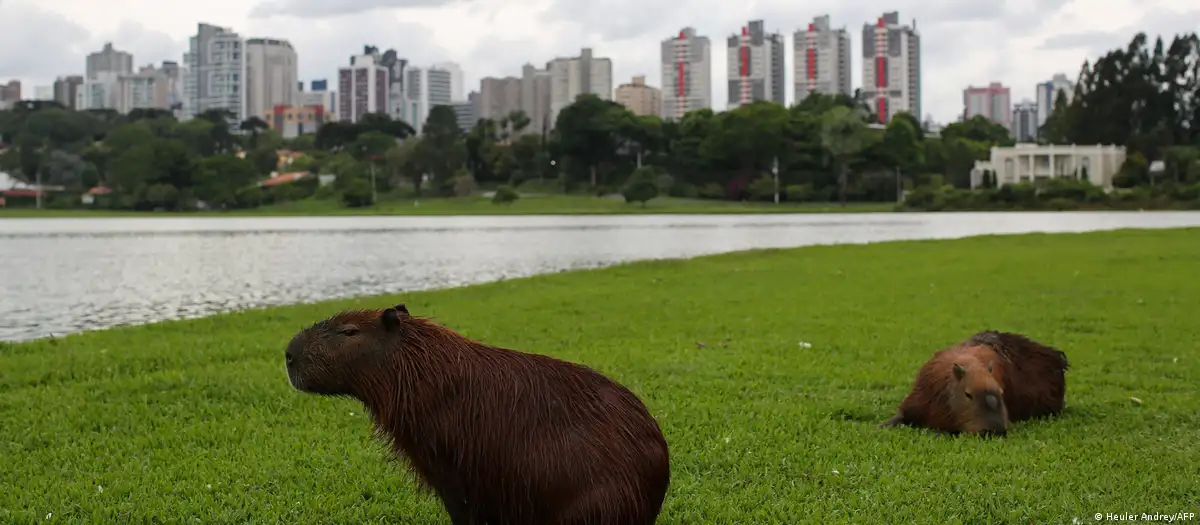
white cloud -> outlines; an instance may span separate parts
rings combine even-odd
[[[134,55],[136,65],[181,59],[188,39],[200,21],[231,27],[246,37],[265,36],[289,39],[300,53],[302,79],[335,78],[337,68],[367,45],[394,49],[417,66],[450,59],[463,65],[469,89],[478,89],[479,77],[491,75],[519,75],[522,63],[542,64],[553,57],[575,55],[583,45],[614,60],[615,83],[643,73],[651,84],[659,82],[659,43],[688,25],[712,39],[714,107],[725,108],[725,39],[748,20],[763,18],[769,30],[783,32],[790,50],[792,33],[817,15],[830,14],[835,26],[844,26],[851,32],[854,85],[861,83],[861,26],[886,11],[897,10],[906,24],[915,19],[921,36],[925,112],[944,122],[960,114],[963,87],[999,81],[1013,88],[1014,102],[1033,96],[1034,84],[1062,71],[1073,78],[1084,59],[1126,44],[1137,31],[1169,37],[1200,26],[1200,11],[1193,0],[1104,0],[1101,10],[1095,0],[895,0],[849,3],[832,0],[731,2],[720,0],[678,0],[670,3],[633,0],[353,0],[338,2],[311,0],[210,0],[198,3],[127,0],[117,5],[85,0],[0,0],[0,79],[19,78],[31,93],[33,86],[50,84],[56,76],[83,73],[85,54],[99,49],[107,41]],[[789,83],[792,57],[787,57]]]

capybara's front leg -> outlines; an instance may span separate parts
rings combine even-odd
[[[464,498],[448,495],[443,495],[441,498],[444,506],[451,519],[452,525],[485,525],[485,523],[472,508]]]
[[[879,424],[878,426],[882,428],[892,427],[894,426],[906,424],[905,416],[901,413],[898,413],[886,421]]]

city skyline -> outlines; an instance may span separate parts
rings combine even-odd
[[[1107,50],[1124,46],[1137,30],[1167,37],[1200,24],[1200,10],[1186,11],[1186,1],[1160,0],[1134,9],[1133,3],[1114,2],[1102,12],[1087,11],[1081,2],[1058,0],[1053,10],[1024,2],[966,4],[935,1],[911,3],[900,0],[847,7],[824,1],[797,6],[773,0],[721,12],[698,4],[696,9],[653,10],[632,19],[603,14],[608,4],[588,4],[584,9],[485,0],[441,6],[430,0],[420,9],[355,8],[353,3],[336,6],[297,0],[258,4],[215,0],[199,6],[171,6],[138,1],[121,10],[95,8],[75,0],[7,0],[0,5],[0,41],[6,49],[40,49],[36,57],[9,53],[0,58],[0,81],[21,80],[26,94],[52,83],[57,76],[83,75],[86,55],[101,49],[106,41],[132,54],[135,67],[180,60],[199,22],[229,27],[245,38],[276,38],[291,41],[299,57],[299,80],[328,79],[332,85],[347,56],[360,52],[364,44],[394,49],[412,64],[430,64],[451,61],[461,64],[467,91],[478,91],[481,77],[520,77],[525,62],[540,68],[557,56],[576,56],[583,47],[591,47],[597,56],[613,59],[613,87],[643,74],[648,84],[662,89],[661,42],[689,26],[712,41],[712,108],[719,111],[727,109],[726,47],[723,40],[752,20],[763,20],[766,32],[784,36],[785,102],[794,103],[794,32],[805,29],[814,17],[829,15],[833,27],[850,32],[852,88],[863,88],[861,27],[885,12],[898,11],[902,24],[916,23],[921,38],[922,112],[940,122],[954,121],[962,112],[962,89],[996,81],[1012,87],[1012,100],[1035,99],[1035,85],[1063,72],[1073,80],[1081,64]],[[303,16],[257,16],[289,9]],[[1054,25],[1078,29],[1055,31]],[[544,23],[552,16],[560,18],[553,24]]]

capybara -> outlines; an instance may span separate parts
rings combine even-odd
[[[977,333],[964,341],[937,352],[920,369],[911,391],[900,405],[896,415],[881,425],[886,427],[901,425],[927,428],[952,433],[958,432],[1005,436],[1010,423],[1043,416],[1059,414],[1064,409],[1065,373],[1070,366],[1064,352],[1038,343],[1022,335],[988,330]]]
[[[454,525],[652,525],[660,512],[670,480],[668,447],[662,431],[643,403],[628,389],[587,367],[548,357],[478,343],[426,318],[412,316],[403,304],[384,309],[341,312],[297,333],[286,348],[286,368],[291,385],[302,392],[358,398],[371,414],[378,434],[389,442],[396,456],[406,459],[421,482],[439,497]]]

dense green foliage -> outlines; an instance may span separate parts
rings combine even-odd
[[[1200,209],[1200,40],[1195,33],[1175,36],[1168,45],[1159,36],[1151,47],[1147,35],[1138,33],[1126,47],[1114,50],[1081,67],[1071,98],[1061,91],[1041,133],[1040,141],[1047,144],[1100,144],[1126,146],[1127,159],[1112,183],[1119,190],[1108,195],[1089,187],[1086,169],[1068,181],[1042,181],[997,188],[994,176],[986,175],[983,192],[962,191],[963,185],[951,179],[921,188],[909,195],[905,203],[908,207],[927,210],[954,209],[1197,208]],[[1162,161],[1162,171],[1149,169],[1155,161]]]
[[[417,491],[411,477],[371,438],[371,425],[358,402],[300,394],[290,387],[283,372],[283,348],[296,329],[343,308],[387,306],[399,302],[483,342],[551,355],[592,366],[630,387],[657,417],[671,446],[672,480],[661,524],[737,523],[788,524],[821,521],[868,523],[1053,523],[1092,522],[1094,512],[1194,511],[1200,474],[1200,416],[1195,385],[1200,384],[1194,313],[1200,309],[1200,282],[1193,277],[1200,254],[1200,229],[1048,235],[994,236],[958,240],[810,247],[632,264],[602,270],[554,274],[464,288],[249,311],[200,319],[102,331],[0,347],[0,511],[0,523],[138,523],[198,520],[207,523],[397,523],[429,525],[448,522],[437,501]],[[1017,331],[1066,351],[1070,360],[1066,412],[1058,419],[1020,423],[1002,440],[939,436],[912,429],[875,427],[891,416],[929,353],[986,328]]]
[[[180,124],[163,111],[136,111],[125,117],[106,112],[69,112],[51,103],[26,102],[0,115],[0,142],[13,145],[0,159],[0,167],[32,181],[40,173],[42,181],[83,190],[101,182],[113,189],[110,206],[127,209],[185,209],[199,201],[216,208],[249,207],[308,198],[338,198],[347,207],[369,207],[388,196],[463,197],[504,185],[519,193],[621,194],[642,205],[658,196],[749,201],[830,202],[896,202],[907,189],[906,207],[918,209],[1069,207],[1039,180],[1011,190],[998,189],[993,173],[984,175],[983,193],[970,193],[970,172],[976,161],[988,159],[990,147],[1013,144],[1006,128],[980,116],[947,125],[933,135],[912,115],[900,113],[885,126],[876,125],[868,107],[852,97],[815,94],[790,107],[763,101],[722,112],[695,110],[676,122],[635,115],[616,103],[585,94],[561,111],[548,136],[529,132],[530,118],[519,110],[498,120],[482,120],[463,133],[450,106],[434,107],[417,136],[411,126],[382,115],[369,115],[360,123],[326,123],[315,134],[285,141],[266,129],[266,123],[256,118],[238,124],[216,111]],[[1043,142],[1062,144],[1113,144],[1127,146],[1129,155],[1114,185],[1122,189],[1154,187],[1067,203],[1075,207],[1189,207],[1196,203],[1177,200],[1198,191],[1200,180],[1200,44],[1194,34],[1176,36],[1168,46],[1159,38],[1151,49],[1141,33],[1128,45],[1083,66],[1070,101],[1061,93],[1041,134]],[[261,190],[255,183],[277,168],[275,150],[284,147],[307,154],[286,169],[338,175],[332,188],[318,188],[315,179]],[[646,178],[634,173],[640,167],[656,172],[653,196]],[[1000,192],[1037,195],[1033,205]],[[1156,160],[1165,163],[1162,173],[1149,171]],[[1085,172],[1072,175],[1081,182],[1089,177]]]

